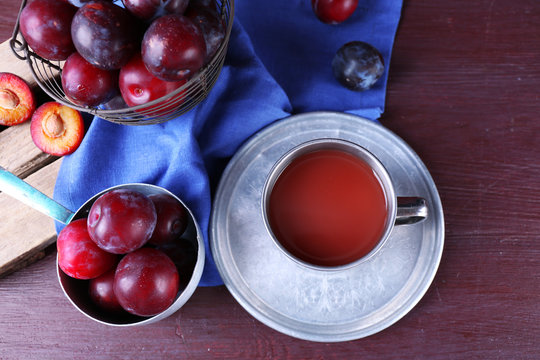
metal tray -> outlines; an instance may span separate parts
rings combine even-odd
[[[330,112],[313,112],[294,116],[275,122],[252,137],[232,158],[223,175],[216,194],[210,225],[211,250],[224,283],[235,298],[252,316],[275,330],[300,339],[324,342],[334,342],[358,339],[378,332],[392,325],[410,311],[426,292],[434,277],[442,255],[444,239],[444,223],[442,207],[436,187],[426,167],[412,149],[401,139],[379,124],[353,115]],[[352,141],[366,148],[378,157],[387,169],[394,183],[397,196],[422,196],[428,201],[429,218],[422,223],[395,227],[387,243],[375,257],[355,267],[340,271],[323,272],[302,267],[279,251],[265,228],[261,207],[263,186],[273,164],[286,152],[300,143],[321,137],[331,137]]]

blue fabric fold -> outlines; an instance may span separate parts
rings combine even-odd
[[[344,111],[376,120],[384,110],[386,83],[392,46],[401,11],[401,1],[383,0],[362,1],[351,18],[339,25],[322,24],[314,15],[309,0],[236,0],[235,5],[235,18],[225,63],[217,82],[207,98],[187,114],[162,124],[139,126],[118,125],[99,118],[90,119],[82,145],[72,154],[64,157],[57,179],[54,194],[54,200],[75,211],[90,197],[102,190],[115,185],[134,182],[150,183],[166,188],[184,200],[193,212],[203,232],[207,253],[205,266],[200,286],[211,286],[223,284],[211,254],[208,239],[208,227],[212,203],[212,196],[224,167],[241,145],[259,130],[275,121],[296,113],[321,110]],[[341,45],[354,39],[369,42],[380,50],[387,66],[382,79],[369,91],[358,93],[343,88],[333,77],[330,64],[334,54]],[[62,224],[57,223],[57,231],[61,231]]]

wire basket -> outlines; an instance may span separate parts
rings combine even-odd
[[[226,27],[226,34],[220,46],[209,63],[183,85],[174,91],[160,98],[144,104],[128,108],[122,100],[118,101],[120,105],[115,105],[115,100],[103,105],[95,107],[87,107],[76,104],[66,97],[61,84],[61,75],[64,61],[52,61],[42,58],[30,49],[19,30],[19,17],[17,20],[10,43],[12,49],[16,57],[27,62],[38,85],[54,100],[77,110],[97,116],[110,122],[129,125],[145,125],[161,123],[171,120],[187,112],[205,99],[213,87],[221,71],[224,62],[232,27],[234,10],[234,0],[215,0],[221,13],[221,17]],[[27,0],[23,0],[20,8],[19,15],[26,4]],[[116,100],[122,99],[118,95]],[[118,106],[122,108],[114,108]]]

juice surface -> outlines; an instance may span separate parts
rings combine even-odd
[[[329,266],[345,265],[358,259],[370,252],[377,244],[383,232],[387,215],[387,206],[384,191],[378,179],[368,164],[351,154],[337,150],[317,150],[297,158],[284,170],[275,183],[270,196],[267,211],[271,229],[284,248],[296,257],[314,265]]]

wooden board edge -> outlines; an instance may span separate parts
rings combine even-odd
[[[29,250],[25,253],[13,259],[9,262],[0,267],[0,279],[20,270],[44,258],[48,252],[53,250],[48,250],[49,246],[51,249],[56,240],[56,236],[50,238],[40,246],[34,248]]]

